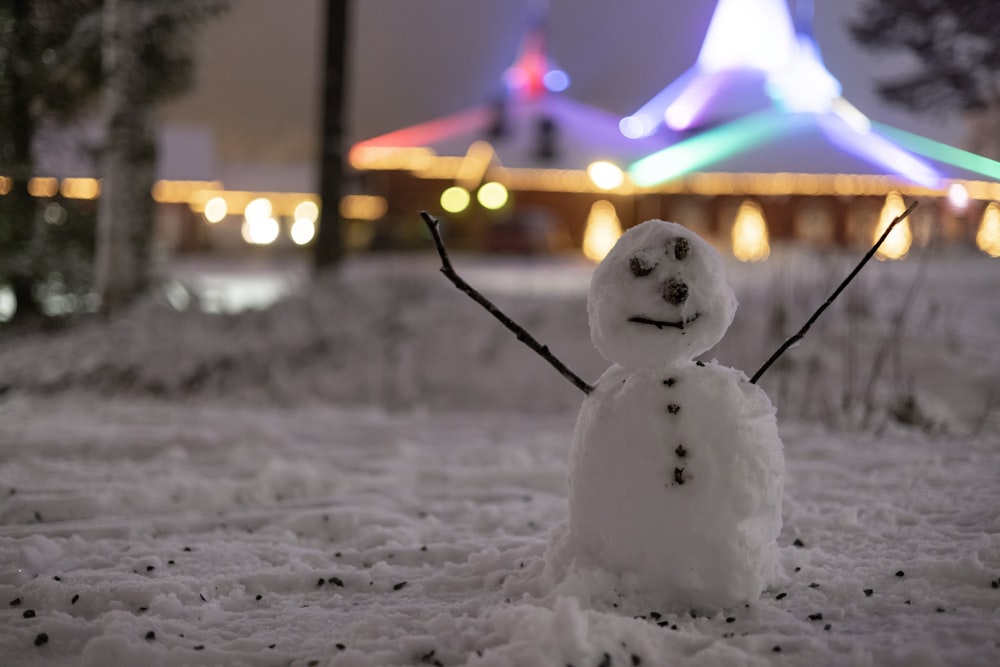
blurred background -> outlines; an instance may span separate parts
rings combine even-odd
[[[930,13],[893,0],[728,0],[693,2],[639,0],[581,5],[564,0],[519,0],[503,3],[298,0],[73,1],[45,3],[11,0],[0,9],[0,113],[0,322],[95,312],[113,313],[170,278],[198,286],[219,275],[227,307],[264,304],[280,292],[267,277],[274,271],[301,281],[352,256],[429,249],[419,210],[440,216],[454,248],[486,255],[543,256],[571,262],[598,261],[623,228],[652,217],[671,218],[696,229],[738,261],[767,261],[773,247],[864,248],[912,198],[923,204],[884,248],[885,257],[902,258],[914,243],[998,254],[998,100],[996,93],[998,10],[993,2],[967,2]]]

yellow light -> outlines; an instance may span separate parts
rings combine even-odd
[[[12,178],[4,176],[0,176],[0,195],[5,195],[9,193],[11,189],[12,185]]]
[[[244,217],[249,221],[266,220],[272,216],[273,208],[269,199],[262,197],[253,200],[248,203],[244,210]]]
[[[766,222],[760,205],[751,200],[745,200],[738,210],[732,230],[733,255],[740,261],[749,262],[761,261],[769,257],[769,237]]]
[[[477,193],[477,199],[483,207],[492,210],[497,210],[503,207],[507,203],[509,196],[506,187],[497,182],[489,182],[482,185]]]
[[[624,172],[616,165],[610,162],[604,161],[594,161],[587,168],[587,173],[592,182],[599,188],[605,190],[611,190],[620,187],[624,182]]]
[[[901,259],[908,253],[912,240],[912,236],[908,217],[896,225],[876,254],[876,258],[881,260],[888,259]],[[879,239],[893,220],[904,212],[905,205],[899,192],[893,191],[887,195],[885,203],[881,211],[879,223],[874,234],[874,240]]]
[[[52,197],[57,194],[59,186],[58,179],[49,177],[34,177],[29,180],[28,187],[29,194],[35,197]]]
[[[316,231],[316,226],[314,221],[304,217],[295,220],[290,229],[290,234],[292,241],[296,244],[301,246],[310,243],[314,238]]]
[[[303,220],[314,223],[318,218],[319,212],[319,208],[317,204],[310,200],[305,200],[296,205],[293,216],[296,221]]]
[[[471,200],[471,196],[468,190],[460,186],[451,186],[443,191],[440,198],[440,202],[442,209],[449,213],[456,214],[465,210],[468,206]]]
[[[595,262],[601,262],[622,234],[620,222],[613,204],[605,200],[599,200],[593,204],[586,224],[582,248],[585,256]]]
[[[1000,257],[1000,205],[996,202],[991,202],[985,209],[982,220],[976,235],[976,244],[983,252],[993,257]]]
[[[188,181],[158,180],[152,188],[152,195],[154,200],[159,203],[190,203],[199,200],[199,192],[206,190],[220,189],[222,184],[217,181]]]
[[[92,200],[97,198],[100,193],[100,182],[93,178],[67,178],[62,181],[60,189],[61,194],[66,198]]]
[[[259,217],[249,218],[249,217],[244,220],[241,230],[242,235],[244,239],[248,244],[257,245],[267,245],[274,242],[278,237],[280,229],[278,222],[273,217]]]
[[[477,141],[472,143],[463,159],[456,175],[456,180],[466,187],[475,187],[483,178],[495,155],[495,152],[491,144],[485,141]]]
[[[219,195],[208,200],[205,204],[203,215],[209,223],[217,223],[223,220],[228,215],[228,206],[226,200]]]
[[[347,195],[341,198],[338,208],[341,218],[357,220],[377,220],[385,215],[387,208],[387,203],[384,197],[364,195]]]

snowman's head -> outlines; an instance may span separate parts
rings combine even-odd
[[[589,292],[588,311],[592,341],[607,360],[629,368],[654,367],[685,359],[690,360],[711,348],[721,339],[733,320],[737,305],[735,296],[725,276],[722,257],[716,250],[695,233],[678,224],[659,220],[649,220],[626,231],[594,272]]]

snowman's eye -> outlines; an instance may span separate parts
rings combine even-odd
[[[690,244],[688,240],[684,238],[678,238],[674,245],[673,251],[674,257],[678,260],[683,260],[690,254]]]
[[[642,277],[651,273],[654,267],[648,260],[640,256],[636,255],[631,257],[629,260],[629,267],[633,275],[637,277]]]

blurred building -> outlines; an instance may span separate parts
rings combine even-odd
[[[561,95],[569,80],[545,52],[545,16],[532,19],[516,62],[503,74],[503,88],[495,99],[479,107],[360,142],[351,149],[351,165],[364,174],[364,189],[388,203],[383,217],[369,226],[373,244],[408,245],[419,231],[418,209],[427,209],[448,221],[454,242],[488,250],[541,251],[580,250],[598,258],[616,235],[615,230],[655,217],[683,222],[746,260],[766,258],[770,239],[790,239],[820,245],[870,245],[879,227],[903,210],[903,199],[919,199],[923,204],[885,247],[888,255],[902,256],[914,235],[923,241],[938,233],[951,241],[972,242],[992,200],[1000,199],[1000,162],[872,121],[841,96],[841,83],[826,69],[812,32],[812,1],[798,0],[794,17],[785,0],[719,0],[695,64],[629,117],[620,120]]]
[[[350,151],[350,165],[364,175],[364,188],[384,199],[388,205],[384,217],[373,226],[373,244],[399,246],[416,242],[425,243],[417,211],[424,209],[445,217],[451,243],[498,252],[578,252],[584,241],[584,220],[602,214],[610,226],[620,225],[613,216],[625,216],[625,225],[638,221],[633,192],[623,168],[643,155],[668,146],[671,140],[660,135],[631,139],[621,134],[617,116],[576,101],[562,93],[569,85],[569,76],[552,61],[547,50],[547,17],[539,11],[531,17],[515,61],[501,76],[496,96],[482,105],[357,143]]]

